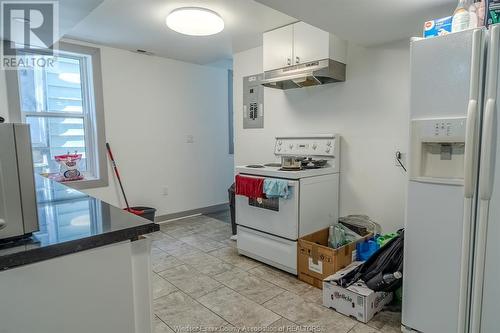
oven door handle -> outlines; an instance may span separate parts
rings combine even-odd
[[[288,180],[288,186],[290,187],[294,187],[298,186],[299,182],[300,181],[294,181]],[[264,179],[271,179],[282,180],[286,180],[284,179],[269,177],[264,177]]]
[[[265,179],[277,179],[279,180],[281,178],[265,177],[253,175],[241,174],[239,175],[250,178]],[[294,187],[298,186],[299,182],[300,181],[288,181],[288,186],[290,187]]]

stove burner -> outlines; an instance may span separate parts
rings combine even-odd
[[[281,171],[300,171],[305,170],[320,169],[325,167],[326,166],[310,165],[302,165],[302,167],[300,168],[290,168],[282,167],[278,170]]]
[[[307,158],[302,161],[302,167],[306,168],[307,169],[315,169],[319,168],[324,167],[327,165],[327,160],[321,159],[323,160],[316,160],[311,158]]]
[[[245,167],[249,168],[253,168],[257,169],[260,168],[264,168],[264,166],[262,165],[248,165]]]
[[[269,167],[281,167],[281,163],[266,163],[268,164],[264,164],[264,166]]]
[[[282,167],[278,170],[281,171],[300,171],[304,169],[305,168],[290,168]]]
[[[324,168],[324,166],[314,165],[306,165],[301,168],[303,169],[317,169]]]

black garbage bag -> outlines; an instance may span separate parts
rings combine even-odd
[[[353,284],[359,280],[363,281],[369,288],[375,291],[382,291],[387,292],[394,291],[402,285],[404,237],[404,229],[397,231],[399,235],[391,240],[376,252],[364,263],[345,275],[336,282],[340,285],[345,288]]]

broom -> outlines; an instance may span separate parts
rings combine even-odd
[[[115,162],[113,154],[109,143],[106,143],[106,146],[108,154],[110,160],[115,174],[119,183],[119,184],[126,206],[125,210],[133,214],[140,216],[144,214],[144,210],[137,210],[130,207],[123,187],[121,179],[116,162]]]

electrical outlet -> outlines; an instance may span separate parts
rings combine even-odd
[[[168,196],[169,193],[168,188],[169,187],[163,187],[162,190],[162,195],[164,196]]]

